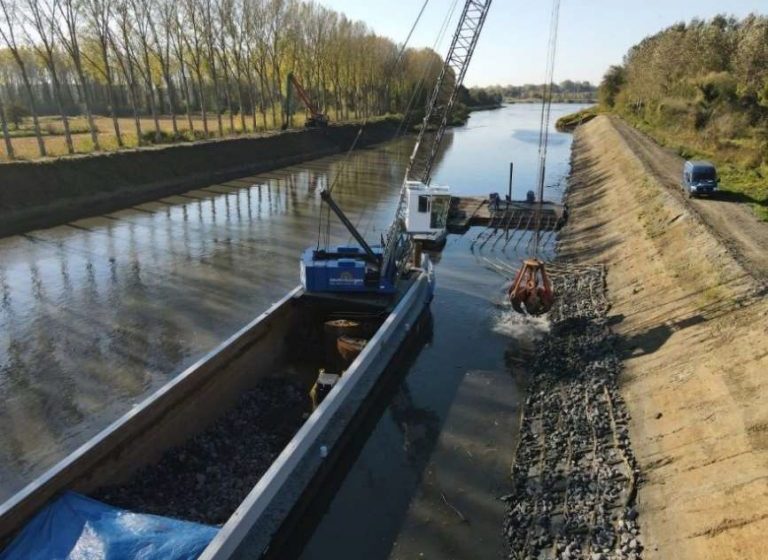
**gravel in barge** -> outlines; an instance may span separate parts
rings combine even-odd
[[[551,313],[551,331],[541,340],[533,359],[512,477],[513,492],[503,498],[508,505],[504,528],[509,558],[517,560],[551,559],[640,560],[643,550],[634,499],[639,472],[629,441],[627,411],[618,389],[618,376],[622,368],[615,341],[607,325],[604,271],[602,267],[566,267],[555,273],[554,284],[558,297]]]
[[[306,388],[289,379],[269,378],[262,381],[253,389],[243,394],[235,407],[207,430],[192,438],[182,446],[167,451],[159,461],[137,472],[126,484],[105,488],[93,497],[107,503],[134,511],[155,514],[215,525],[223,524],[239,505],[301,426],[311,409]]]

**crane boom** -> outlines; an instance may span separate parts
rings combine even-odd
[[[449,119],[474,51],[491,4],[491,0],[466,0],[457,28],[434,89],[427,104],[424,118],[406,173],[406,179],[418,180],[426,184],[430,183],[432,167],[447,127]],[[434,136],[430,145],[422,147],[425,134],[434,129]]]
[[[397,260],[396,249],[402,246],[400,239],[404,231],[404,223],[407,204],[407,192],[406,185],[409,180],[416,180],[428,185],[431,179],[432,168],[447,127],[449,118],[464,79],[481,32],[492,0],[466,0],[448,52],[434,88],[427,104],[425,114],[420,131],[406,170],[394,221],[390,227],[386,237],[382,273],[386,275],[390,266]],[[429,146],[423,145],[426,133],[434,129],[434,135]]]

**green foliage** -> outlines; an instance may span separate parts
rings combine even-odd
[[[576,127],[589,121],[596,117],[600,112],[600,108],[597,106],[593,106],[581,110],[577,112],[566,115],[560,118],[556,122],[556,129],[562,132],[566,132],[574,130]]]
[[[609,68],[600,87],[601,105],[617,112],[664,144],[676,147],[682,157],[703,157],[714,161],[722,171],[722,188],[738,193],[755,204],[759,214],[765,217],[767,196],[764,171],[768,165],[768,16],[751,15],[741,20],[720,15],[708,21],[695,19],[688,23],[677,24],[643,40],[628,51],[623,66]]]
[[[177,133],[161,130],[157,132],[153,130],[151,131],[142,132],[141,140],[143,145],[156,144],[167,144],[182,141],[190,140],[189,136],[186,131]]]
[[[597,87],[587,81],[580,81],[564,80],[558,84],[552,84],[552,96],[554,102],[594,102],[597,92]],[[507,86],[501,88],[501,92],[506,100],[513,102],[539,100],[543,98],[546,88],[546,84],[527,84],[520,86]]]
[[[482,108],[497,107],[501,106],[503,99],[502,93],[495,88],[482,88],[476,87],[469,89],[461,85],[458,94],[458,102],[470,109],[484,107]]]
[[[5,107],[6,120],[12,124],[13,124],[15,129],[18,130],[26,117],[30,115],[28,109],[19,103],[12,103]]]
[[[461,102],[457,102],[454,106],[451,115],[451,120],[449,124],[452,126],[459,126],[465,124],[468,120],[470,111],[468,107]]]
[[[612,65],[605,74],[601,83],[598,89],[598,98],[601,105],[609,108],[613,108],[616,102],[616,98],[624,85],[626,81],[625,69],[622,66]]]

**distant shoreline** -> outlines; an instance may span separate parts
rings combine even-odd
[[[493,110],[502,108],[505,104],[490,104],[486,105],[482,105],[466,107],[469,112]]]
[[[589,104],[593,105],[597,103],[597,100],[592,98],[584,99],[580,99],[568,98],[570,99],[553,100],[553,104]],[[541,98],[529,98],[521,99],[513,98],[511,99],[505,99],[503,104],[529,104],[540,103],[542,102]]]

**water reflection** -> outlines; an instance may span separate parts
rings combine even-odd
[[[337,176],[334,194],[362,230],[377,237],[390,221],[411,142],[407,140],[353,154],[342,167],[343,157],[331,157],[261,175],[246,177],[58,227],[0,240],[0,423],[0,499],[4,498],[75,447],[284,294],[297,283],[297,255],[306,246],[316,242],[320,192]],[[345,242],[348,233],[335,222],[330,231],[335,242]]]
[[[316,506],[322,513],[305,522],[316,525],[300,552],[284,556],[311,560],[328,558],[390,560],[402,558],[491,558],[503,555],[501,529],[504,505],[497,497],[506,494],[515,436],[512,422],[520,396],[511,379],[505,358],[510,329],[500,330],[497,325],[511,314],[503,304],[505,279],[489,266],[488,257],[517,264],[528,252],[532,234],[519,234],[505,247],[502,242],[472,251],[472,241],[485,230],[476,227],[463,236],[450,236],[437,266],[437,289],[430,309],[434,318],[433,340],[415,356],[372,430],[346,472],[334,474],[344,478],[328,502]],[[526,105],[472,115],[469,126],[451,131],[452,145],[449,154],[435,170],[435,182],[451,185],[457,192],[480,195],[506,191],[509,160],[515,160],[516,175],[515,199],[532,187],[537,171],[538,131],[535,144],[515,138],[516,130],[533,130],[539,118],[539,106]],[[568,169],[570,136],[554,135],[546,183],[560,185]],[[552,237],[547,238],[541,257],[552,258]],[[546,197],[559,201],[563,190],[554,187]],[[552,109],[557,117],[573,108],[561,105]]]
[[[402,140],[354,153],[346,162],[344,154],[202,188],[63,226],[0,240],[0,427],[0,500],[4,499],[91,436],[296,285],[300,250],[316,241],[320,190],[334,183],[334,196],[367,238],[377,240],[391,220],[412,140]],[[508,159],[528,158],[528,151],[516,149],[511,132],[517,119],[528,130],[536,118],[534,112],[513,110],[474,114],[467,129],[449,133],[435,169],[435,182],[452,185],[457,192],[480,194],[505,190]],[[440,424],[431,417],[412,417],[408,411],[425,409],[408,403],[423,398],[418,387],[399,396],[403,412],[394,407],[390,419],[407,435],[413,452],[435,438]],[[477,278],[470,268],[452,267],[441,270],[439,283],[459,293],[471,293]],[[349,234],[335,219],[330,226],[334,242],[348,242]],[[425,425],[423,437],[409,426]],[[526,182],[524,172],[516,185]],[[557,164],[549,172],[557,176]]]

